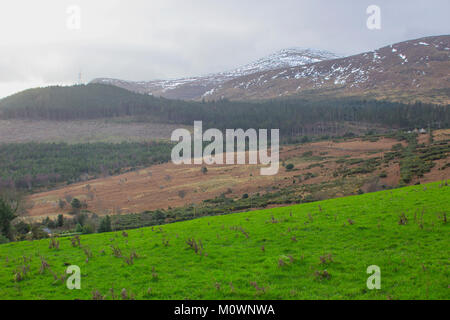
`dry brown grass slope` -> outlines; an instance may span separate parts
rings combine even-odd
[[[272,176],[260,176],[260,165],[210,165],[206,174],[202,173],[200,165],[183,165],[179,166],[169,163],[154,166],[137,171],[110,177],[97,179],[31,195],[28,199],[30,206],[29,215],[36,218],[56,215],[62,212],[68,214],[69,208],[61,210],[58,205],[60,199],[75,197],[87,202],[88,210],[101,214],[110,214],[139,212],[171,207],[178,207],[193,203],[200,203],[204,200],[211,199],[226,193],[227,197],[240,198],[244,194],[263,193],[292,186],[295,176],[313,174],[309,180],[302,180],[301,184],[311,185],[327,182],[337,181],[342,178],[334,176],[333,172],[340,166],[335,160],[368,159],[382,156],[399,142],[393,139],[383,138],[373,142],[356,139],[340,142],[325,141],[300,145],[284,146],[280,153],[280,162],[295,164],[295,170],[289,171],[280,166],[279,174]],[[383,170],[388,174],[377,183],[396,187],[400,177],[400,169],[397,163],[393,162],[378,168],[373,172],[356,176],[351,181],[361,183],[365,189],[363,181],[378,177]],[[419,180],[423,183],[450,177],[450,166],[444,171],[437,170],[443,166],[439,164]],[[354,183],[347,186],[340,186],[333,189],[320,191],[327,193],[327,197],[335,197],[353,193],[358,189]],[[447,132],[436,132],[435,137],[446,137]],[[312,152],[312,157],[304,157],[306,152]],[[359,165],[347,165],[350,169]]]

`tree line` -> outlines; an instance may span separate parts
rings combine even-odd
[[[194,120],[202,120],[204,127],[223,129],[230,128],[279,128],[282,135],[303,135],[314,134],[318,131],[323,134],[335,132],[339,124],[345,122],[371,123],[393,128],[437,127],[448,127],[450,123],[450,114],[448,106],[444,106],[421,103],[410,104],[353,98],[320,98],[309,100],[296,98],[271,100],[255,102],[221,100],[208,102],[172,100],[134,93],[118,87],[99,84],[91,84],[68,87],[52,87],[27,90],[0,101],[0,119],[40,119],[65,121],[83,119],[95,119],[109,117],[134,116],[143,119],[147,118],[159,122],[192,125]]]

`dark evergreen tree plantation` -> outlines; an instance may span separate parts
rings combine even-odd
[[[2,236],[11,240],[13,239],[13,237],[11,227],[11,222],[17,217],[16,213],[17,211],[17,207],[13,208],[9,202],[2,198],[0,198],[0,236]]]
[[[28,190],[36,190],[36,188],[49,187],[62,182],[72,183],[86,179],[122,173],[125,167],[128,171],[140,167],[169,161],[173,144],[165,142],[131,143],[124,143],[119,144],[109,143],[78,144],[72,145],[64,143],[44,143],[0,144],[0,188],[14,188]]]
[[[172,100],[134,93],[118,87],[99,84],[90,84],[67,87],[52,87],[27,90],[6,98],[0,101],[0,119],[35,119],[58,120],[94,119],[110,117],[133,116],[159,122],[192,125],[194,120],[202,120],[205,127],[224,129],[229,128],[279,128],[282,134],[290,135],[294,134],[301,135],[312,133],[320,126],[332,128],[335,124],[346,121],[378,124],[386,126],[401,128],[434,125],[444,127],[450,125],[450,114],[448,106],[442,106],[419,103],[409,104],[353,98],[329,98],[317,97],[314,101],[298,98],[272,100],[257,102],[230,101],[226,100],[203,102]]]

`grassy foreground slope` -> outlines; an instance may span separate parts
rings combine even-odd
[[[409,299],[449,299],[449,253],[450,235],[447,221],[450,204],[450,187],[440,182],[293,206],[204,218],[157,227],[129,230],[127,236],[119,232],[81,236],[81,247],[73,247],[70,238],[60,238],[60,249],[49,249],[49,239],[0,245],[0,299],[91,299],[95,290],[108,299],[112,298],[111,287],[117,300],[122,290],[138,299]],[[81,267],[81,290],[67,290],[64,280],[54,279],[64,275],[66,264],[75,264]],[[378,265],[381,269],[381,290],[368,290],[366,286],[367,275],[366,270],[369,265]],[[22,281],[14,281],[14,271],[29,266]],[[50,266],[40,273],[41,259]],[[133,250],[138,257],[130,261]],[[194,241],[199,248],[196,254]],[[115,257],[112,247],[116,249]]]

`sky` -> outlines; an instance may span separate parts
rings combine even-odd
[[[284,48],[304,47],[328,50],[343,55],[355,54],[376,49],[392,43],[433,35],[450,34],[450,23],[448,17],[450,10],[450,0],[341,0],[337,1],[321,0],[97,0],[2,0],[0,6],[0,98],[28,88],[52,85],[68,85],[77,83],[81,71],[82,82],[86,83],[95,78],[104,77],[138,81],[175,78],[200,75],[233,69]],[[370,4],[380,7],[381,29],[371,30],[367,28],[366,22],[370,15],[365,11]]]

